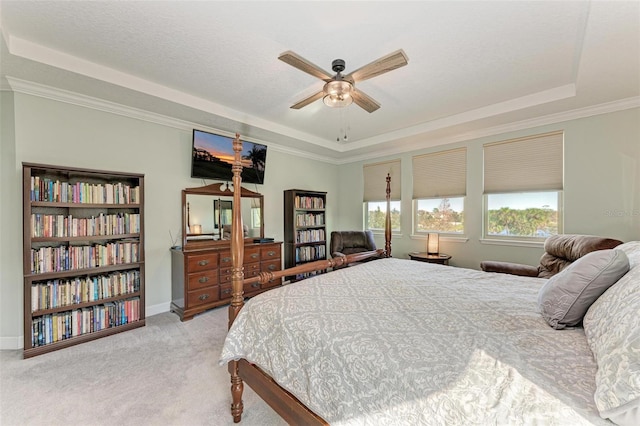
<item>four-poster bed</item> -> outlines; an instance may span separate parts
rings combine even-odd
[[[619,282],[595,302],[585,317],[585,326],[558,331],[549,327],[537,310],[536,297],[547,279],[504,275],[388,257],[346,268],[341,267],[383,251],[372,252],[312,263],[247,279],[242,278],[243,244],[240,213],[234,207],[232,228],[233,296],[229,310],[229,330],[219,362],[227,363],[231,375],[232,413],[235,422],[241,421],[243,387],[245,382],[290,424],[529,424],[610,424],[608,417],[621,424],[634,424],[640,403],[640,360],[630,361],[625,350],[633,351],[633,342],[640,342],[640,311],[640,267],[640,242],[630,242],[619,247],[628,254],[632,269]],[[263,283],[278,277],[328,268],[333,271],[267,292],[244,303],[242,285],[255,280]],[[240,188],[240,143],[238,135],[235,142],[234,188]],[[629,336],[632,343],[602,341],[602,336]],[[390,254],[390,220],[387,215],[385,252]],[[625,392],[611,396],[612,382]],[[621,291],[626,300],[623,312],[617,299]]]

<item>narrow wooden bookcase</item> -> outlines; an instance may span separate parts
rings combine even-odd
[[[24,287],[24,358],[31,357],[145,325],[144,210],[144,175],[37,164],[23,163],[23,253]]]
[[[284,191],[284,241],[285,269],[304,263],[326,258],[326,198],[326,192],[293,189]],[[287,276],[286,280],[295,281],[306,278],[311,274],[303,274],[295,276]],[[311,275],[318,273],[314,271]]]

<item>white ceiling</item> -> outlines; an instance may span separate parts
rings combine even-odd
[[[273,2],[169,1],[0,1],[2,35],[1,78],[17,91],[71,92],[178,119],[199,127],[223,130],[339,162],[382,155],[586,115],[640,105],[640,1],[432,1],[334,2],[306,1]],[[331,73],[331,61],[338,58],[346,60],[346,74],[401,47],[409,58],[409,65],[359,83],[357,87],[383,105],[371,115],[355,105],[335,110],[317,101],[297,111],[288,107],[322,88],[323,82],[276,59],[284,51],[291,50]]]

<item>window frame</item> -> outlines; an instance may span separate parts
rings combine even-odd
[[[557,205],[558,225],[557,234],[550,235],[558,235],[564,233],[564,217],[563,206],[564,190],[540,190],[538,191],[523,191],[515,192],[493,193],[487,193],[483,194],[483,212],[482,210],[483,219],[482,240],[489,242],[500,242],[527,243],[542,244],[549,236],[534,237],[536,236],[512,235],[497,235],[488,233],[489,225],[489,196],[494,195],[520,194],[541,193],[557,193]]]
[[[418,236],[425,236],[429,233],[436,232],[444,236],[459,237],[466,237],[466,221],[464,220],[464,216],[466,201],[466,196],[454,196],[450,197],[418,198],[412,200],[412,229],[413,235]],[[418,210],[418,202],[424,200],[443,200],[446,199],[462,199],[463,207],[462,211],[463,215],[463,219],[462,224],[463,228],[461,232],[454,232],[436,229],[422,230],[417,230],[418,222],[417,218]]]

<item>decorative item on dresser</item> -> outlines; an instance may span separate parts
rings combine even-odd
[[[24,358],[30,357],[145,325],[144,220],[144,175],[103,171],[48,165],[23,163],[23,243],[24,295]]]
[[[289,268],[302,264],[327,258],[326,247],[326,192],[294,189],[284,191],[284,233],[285,237],[284,258],[285,268]],[[297,275],[288,276],[285,278],[294,281],[322,272],[321,270]]]
[[[264,272],[272,272],[281,270],[281,242],[271,241],[258,243],[254,243],[254,237],[260,241],[268,241],[264,238],[263,219],[263,195],[238,186],[243,215],[240,222],[233,222],[231,216],[233,191],[224,182],[195,188],[189,188],[182,191],[183,220],[183,246],[171,248],[172,258],[172,296],[171,311],[177,313],[183,321],[191,319],[195,315],[211,308],[229,303],[231,299],[232,256],[231,249],[231,230],[236,223],[240,226],[246,249],[243,264],[245,276],[252,277]],[[261,284],[257,282],[247,284],[244,288],[244,296],[251,297],[281,284],[282,279],[275,279]],[[201,232],[197,234],[187,232],[190,224],[192,229],[194,221],[198,222]]]

